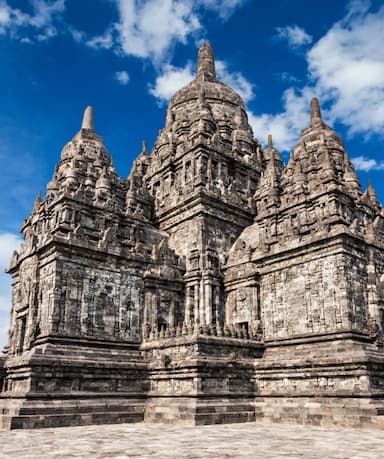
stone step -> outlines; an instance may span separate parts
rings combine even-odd
[[[19,415],[25,415],[32,416],[30,415],[66,414],[77,414],[96,413],[101,411],[110,412],[119,412],[134,413],[143,412],[144,408],[143,404],[127,404],[111,405],[113,404],[103,405],[97,404],[95,405],[90,405],[56,406],[58,407],[51,406],[23,407],[19,409]]]
[[[218,413],[202,414],[196,415],[195,421],[196,425],[224,424],[234,423],[255,422],[255,414],[254,410],[252,411],[243,411],[239,412],[233,411],[229,411],[222,413]]]
[[[254,411],[254,403],[249,403],[245,404],[225,404],[203,405],[198,405],[196,408],[196,414],[207,414],[218,413],[233,412]]]
[[[21,429],[44,428],[55,427],[74,426],[98,424],[136,423],[143,421],[143,413],[128,413],[124,410],[119,412],[102,411],[94,413],[73,414],[39,415],[13,416],[15,417],[0,416],[0,426],[8,430],[11,429]]]
[[[84,425],[104,423],[141,422],[144,420],[144,416],[145,400],[124,398],[118,399],[109,398],[97,399],[90,398],[88,399],[68,400],[64,399],[48,400],[40,400],[14,401],[3,408],[0,417],[0,427],[6,429],[53,427],[79,425]]]
[[[345,399],[333,400],[333,404],[325,400],[323,404],[318,401],[308,402],[301,402],[300,399],[294,400],[290,399],[288,403],[278,403],[272,400],[265,400],[261,403],[257,401],[255,405],[256,421],[278,423],[318,425],[316,426],[336,425],[359,428],[365,427],[374,428],[384,428],[384,412],[382,404],[369,400],[360,399],[350,400]]]

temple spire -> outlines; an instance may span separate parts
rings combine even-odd
[[[319,100],[315,97],[311,99],[310,108],[310,113],[311,111],[310,118],[310,126],[313,127],[320,126],[323,124],[320,107]]]
[[[367,189],[365,193],[367,197],[374,205],[378,205],[379,204],[376,193],[371,182],[371,180],[368,180],[368,185]]]
[[[373,187],[372,183],[370,179],[368,179],[368,184],[367,189],[369,192],[369,194],[376,197],[376,193]]]
[[[32,213],[37,211],[39,209],[42,202],[42,197],[40,189],[34,203]]]
[[[207,43],[201,44],[198,54],[197,79],[200,79],[210,81],[215,80],[216,76],[214,59],[212,47]]]
[[[93,131],[94,131],[94,121],[93,108],[90,106],[88,106],[85,110],[84,112],[82,124],[81,129],[87,129]]]
[[[274,147],[273,142],[272,134],[268,134],[267,147],[264,151],[264,158],[267,162],[271,160],[274,161],[276,158],[276,160],[281,162],[280,154],[279,154],[278,150]]]
[[[142,152],[143,154],[147,154],[147,142],[144,138],[144,140],[142,140]]]

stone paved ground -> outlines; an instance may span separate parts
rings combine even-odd
[[[254,458],[273,459],[287,458],[334,459],[384,459],[384,432],[336,428],[321,428],[285,425],[248,424],[219,425],[194,427],[152,424],[128,424],[59,428],[32,430],[0,431],[0,458],[35,459],[68,458],[97,459],[108,458],[193,459],[197,458],[232,459]]]

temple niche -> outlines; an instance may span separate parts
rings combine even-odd
[[[150,152],[144,142],[127,178],[119,177],[101,136],[96,133],[92,106],[86,108],[80,130],[64,147],[44,195],[38,195],[30,215],[22,224],[22,248],[13,254],[8,271],[13,280],[9,338],[0,361],[0,427],[5,428],[32,428],[99,423],[154,422],[203,424],[260,421],[347,425],[384,428],[384,211],[370,182],[364,192],[340,136],[322,120],[320,104],[315,97],[310,103],[309,125],[302,130],[286,165],[269,135],[265,148],[253,133],[244,103],[238,93],[217,79],[212,48],[205,43],[199,48],[196,77],[171,98],[163,126]]]

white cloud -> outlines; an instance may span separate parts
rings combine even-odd
[[[33,8],[33,14],[29,14],[24,12],[19,9],[11,7],[6,0],[0,0],[0,33],[3,34],[9,32],[13,37],[20,38],[20,33],[29,33],[30,29],[32,35],[27,37],[21,36],[21,42],[43,41],[49,39],[57,34],[57,30],[54,24],[55,19],[61,15],[65,9],[65,0],[57,0],[53,1],[43,0],[30,0],[29,2]],[[37,34],[35,35],[36,30]]]
[[[86,41],[86,35],[84,32],[74,28],[70,26],[68,29],[68,31],[71,35],[74,41],[78,43],[82,43],[82,42]]]
[[[283,112],[275,114],[251,114],[251,120],[256,137],[264,137],[268,129],[274,136],[275,142],[283,151],[293,147],[294,140],[298,138],[300,129],[308,125],[307,113],[310,96],[318,96],[322,104],[329,107],[326,113],[327,122],[331,124],[338,122],[344,124],[349,130],[350,135],[361,133],[368,136],[374,134],[384,136],[384,26],[384,6],[374,13],[369,12],[369,2],[356,0],[350,3],[346,16],[331,27],[320,40],[313,45],[306,56],[311,84],[303,87],[299,90],[290,87],[283,95]]]
[[[219,79],[237,91],[246,103],[254,97],[253,86],[240,72],[232,72],[228,70],[227,64],[223,61],[218,60],[216,63],[216,70],[218,79]]]
[[[13,251],[18,250],[21,243],[21,237],[12,233],[0,233],[0,351],[7,340],[7,334],[9,319],[9,315],[11,303],[11,277],[7,274],[4,273],[4,269],[8,268]]]
[[[380,162],[379,162],[374,159],[363,156],[359,156],[357,157],[351,158],[351,160],[356,170],[360,170],[366,172],[368,172],[372,170],[384,170],[384,161]]]
[[[35,42],[33,41],[29,38],[28,37],[24,37],[20,39],[20,42],[26,44],[32,44]]]
[[[30,16],[29,23],[37,28],[42,28],[51,23],[54,16],[61,13],[65,11],[65,0],[57,0],[53,1],[41,0],[29,0],[33,6],[35,15]]]
[[[103,35],[97,36],[94,37],[86,41],[86,45],[92,48],[99,49],[103,49],[108,50],[112,48],[114,43],[112,31],[111,30],[107,30]],[[81,38],[81,34],[80,36],[78,32],[75,37],[74,36],[75,41],[79,41]]]
[[[10,23],[11,19],[11,13],[10,8],[6,3],[2,2],[0,5],[0,26],[4,27],[9,25],[8,24]]]
[[[57,31],[55,27],[48,27],[44,29],[43,32],[36,35],[36,40],[40,42],[45,41],[57,35]]]
[[[244,4],[250,0],[202,0],[201,4],[202,3],[206,8],[218,13],[220,17],[224,20],[228,19],[233,13],[236,9],[240,7]]]
[[[369,9],[371,5],[371,1],[369,0],[349,0],[348,5],[346,19],[348,19],[352,17],[357,14],[357,15],[366,13]]]
[[[276,147],[284,151],[290,150],[298,139],[301,129],[309,124],[309,106],[310,100],[314,95],[310,89],[306,88],[301,92],[296,92],[293,88],[289,88],[284,92],[282,100],[284,111],[276,114],[268,114],[256,115],[251,112],[249,114],[249,120],[255,135],[262,143],[266,141],[268,134],[272,134],[274,143]]]
[[[144,1],[138,0],[113,0],[117,8],[118,19],[114,24],[110,25],[105,33],[87,40],[86,44],[95,48],[107,49],[112,48],[117,52],[127,55],[151,60],[157,66],[169,61],[172,48],[179,43],[185,44],[190,37],[197,39],[205,35],[205,30],[201,21],[203,12],[210,11],[217,14],[220,19],[225,20],[229,18],[234,11],[250,0],[148,0]]]
[[[234,11],[250,0],[110,0],[111,5],[116,8],[118,18],[116,22],[109,24],[104,34],[89,37],[85,32],[74,29],[69,24],[65,24],[65,31],[72,35],[73,39],[95,49],[112,49],[116,52],[141,58],[150,58],[156,65],[168,60],[171,49],[178,43],[185,44],[190,37],[198,38],[205,35],[205,30],[201,22],[201,18],[204,12],[209,11],[216,13],[221,20],[227,20]],[[62,14],[65,10],[66,0],[27,0],[32,7],[33,13],[29,13],[22,9],[12,7],[9,0],[0,0],[0,34],[7,33],[25,43],[33,43],[37,41],[44,41],[58,34],[58,27],[59,21],[63,22]]]
[[[164,68],[163,73],[158,76],[157,77],[154,85],[150,88],[149,92],[160,101],[168,101],[174,94],[177,91],[186,85],[193,80],[194,76],[192,69],[192,65],[193,64],[189,63],[183,68],[176,67],[169,64],[165,65]]]
[[[330,111],[332,119],[343,123],[348,126],[351,134],[358,132],[368,134],[373,133],[384,134],[384,29],[384,5],[375,13],[370,13],[367,9],[368,3],[355,1],[351,4],[352,9],[344,19],[334,25],[315,45],[308,54],[308,65],[311,76],[315,79],[317,91],[324,99],[333,101]]]
[[[115,78],[120,84],[124,86],[127,85],[130,79],[129,75],[127,71],[119,71],[115,73]]]
[[[177,0],[149,0],[145,2],[141,2],[137,0],[117,0],[119,16],[119,20],[115,27],[118,34],[118,41],[122,51],[125,55],[130,55],[142,58],[149,58],[157,63],[163,60],[172,45],[176,43],[186,43],[187,37],[194,32],[200,29],[201,25],[197,15],[194,11],[193,1],[189,0],[185,1]]]
[[[296,25],[281,27],[276,28],[277,38],[281,40],[287,41],[289,47],[293,49],[299,48],[305,45],[309,45],[312,41],[312,36],[307,33],[304,29]]]
[[[17,9],[11,8],[5,0],[0,0],[0,33],[4,34],[7,30],[24,25],[28,20],[29,16],[23,13]]]
[[[2,271],[8,267],[12,254],[14,250],[18,250],[21,242],[21,238],[17,235],[12,233],[0,233],[0,270]]]
[[[295,76],[290,73],[291,72],[283,71],[285,72],[273,74],[275,77],[281,81],[285,83],[294,83],[296,84],[300,83],[301,80]]]
[[[167,64],[163,67],[163,72],[157,77],[153,86],[151,86],[149,92],[160,101],[167,101],[180,89],[185,86],[195,78],[195,72],[192,63],[188,62],[185,67],[177,67]],[[219,79],[236,90],[245,101],[249,101],[254,97],[253,86],[240,72],[231,72],[225,62],[220,60],[216,62],[216,70],[218,79]]]

